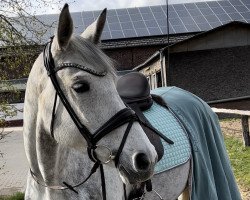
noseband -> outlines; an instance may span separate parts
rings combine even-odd
[[[123,109],[118,112],[105,123],[97,130],[93,133],[83,124],[77,115],[64,94],[58,82],[56,74],[59,70],[62,70],[69,67],[72,68],[76,68],[94,75],[102,77],[108,73],[106,71],[98,72],[85,66],[77,64],[71,63],[65,63],[59,64],[56,68],[52,55],[51,48],[53,37],[50,42],[45,46],[43,53],[44,65],[47,71],[47,73],[56,91],[52,113],[51,125],[50,129],[52,138],[54,138],[53,123],[54,125],[56,103],[57,101],[57,97],[59,97],[65,108],[82,136],[83,136],[87,143],[88,156],[94,163],[90,173],[85,180],[73,186],[65,182],[62,183],[66,186],[54,186],[48,185],[44,182],[39,180],[35,174],[31,169],[30,171],[32,176],[36,182],[43,186],[51,189],[60,190],[64,190],[69,189],[77,193],[78,193],[75,188],[83,184],[96,172],[98,168],[100,168],[102,187],[103,199],[106,200],[106,193],[105,178],[104,174],[103,165],[113,160],[114,160],[116,168],[118,166],[119,160],[121,154],[132,126],[135,121],[142,123],[137,116],[133,110],[128,107]],[[112,150],[105,146],[98,146],[97,144],[101,139],[114,130],[123,125],[127,124],[128,123],[127,127],[123,136],[119,147],[117,151],[116,155],[112,155]],[[95,151],[97,147],[105,148],[109,151],[110,155],[106,161],[101,161],[97,156]],[[156,130],[152,127],[148,127],[148,125],[146,125],[148,128],[153,129],[154,132],[162,137],[165,141],[169,142],[169,139],[163,136]],[[125,185],[124,186],[125,199],[127,199]]]

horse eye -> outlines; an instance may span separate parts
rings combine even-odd
[[[87,82],[84,82],[80,83],[75,83],[72,87],[73,90],[74,88],[75,92],[80,93],[86,92],[89,91],[90,88],[88,83]]]

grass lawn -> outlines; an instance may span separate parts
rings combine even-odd
[[[236,138],[232,136],[227,136],[226,134],[225,138],[225,142],[228,152],[228,154],[230,158],[231,164],[233,168],[234,174],[237,180],[237,182],[240,188],[242,196],[244,200],[250,200],[250,147],[244,147],[243,142],[237,138]]]
[[[24,200],[24,194],[22,193],[16,193],[16,194],[12,196],[4,197],[0,196],[0,200]]]

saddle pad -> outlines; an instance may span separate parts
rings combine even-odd
[[[148,120],[154,128],[155,128],[174,142],[173,146],[167,143],[162,140],[164,148],[164,154],[161,160],[157,164],[155,168],[155,174],[166,171],[173,168],[185,163],[190,159],[191,155],[191,148],[189,140],[186,132],[184,128],[178,120],[171,111],[166,108],[161,106],[155,102],[154,102],[150,109],[143,112],[144,115]]]

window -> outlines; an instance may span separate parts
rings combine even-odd
[[[156,87],[159,88],[157,87],[162,87],[162,80],[161,71],[158,71],[156,74],[156,82],[157,80],[156,84],[157,82]]]

